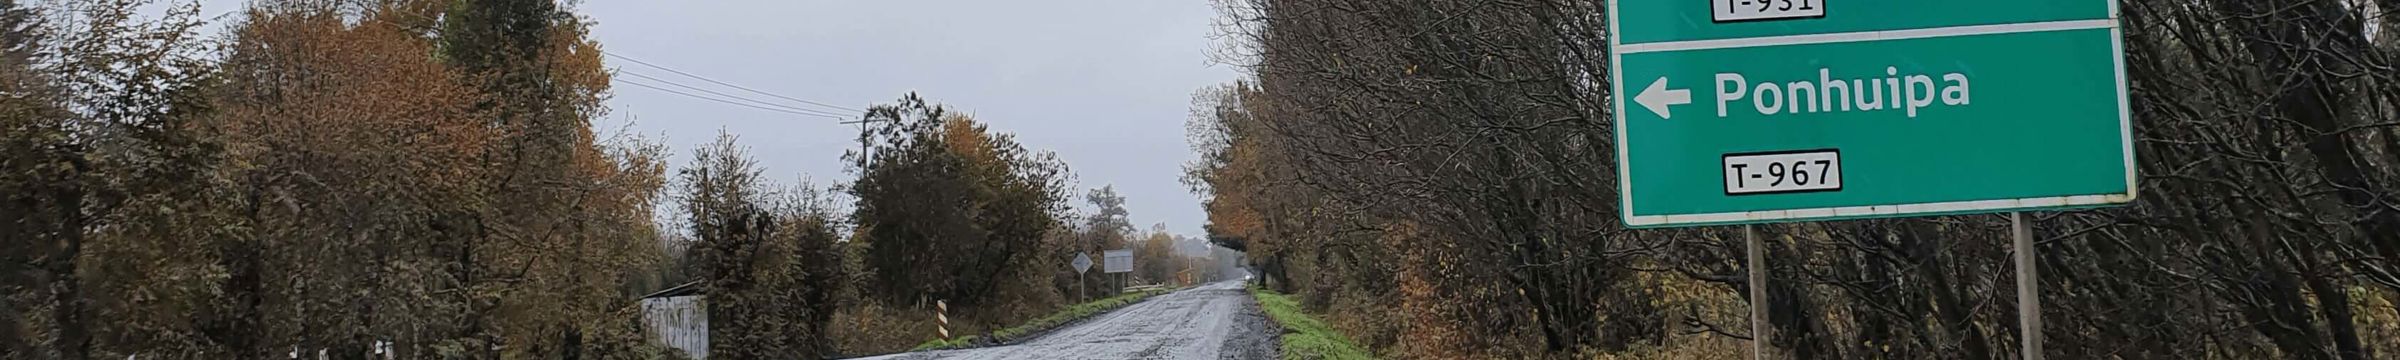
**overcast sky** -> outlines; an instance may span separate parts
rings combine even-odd
[[[1200,88],[1233,80],[1237,74],[1228,67],[1207,62],[1212,9],[1206,0],[913,1],[745,0],[666,1],[592,0],[577,9],[597,23],[594,34],[608,52],[776,94],[857,109],[891,101],[910,91],[969,113],[1000,131],[1013,132],[1027,148],[1056,151],[1078,176],[1075,205],[1082,209],[1084,190],[1112,184],[1127,197],[1131,220],[1143,229],[1162,221],[1178,234],[1198,236],[1205,217],[1196,200],[1178,180],[1181,164],[1192,157],[1182,135],[1192,92]],[[807,175],[818,185],[850,181],[839,155],[857,147],[855,126],[836,125],[837,120],[777,113],[700,100],[624,84],[628,81],[670,86],[620,74],[611,116],[598,124],[607,131],[631,121],[636,132],[665,138],[680,165],[694,147],[710,141],[720,129],[739,135],[771,176],[788,183]],[[609,64],[622,70],[764,100],[781,100],[728,89],[614,58]],[[243,0],[204,0],[205,15],[236,10]]]

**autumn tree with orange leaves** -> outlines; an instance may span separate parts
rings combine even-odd
[[[596,44],[584,38],[587,22],[546,1],[257,2],[238,19],[221,48],[202,42],[196,5],[174,5],[163,19],[145,20],[136,15],[147,0],[82,2],[60,9],[72,21],[4,37],[35,52],[12,52],[8,81],[7,126],[11,167],[0,184],[32,191],[4,211],[32,226],[4,228],[7,253],[32,265],[2,279],[11,311],[0,316],[0,358],[263,358],[303,349],[347,357],[385,351],[402,358],[607,357],[645,353],[629,304],[638,292],[626,282],[661,257],[651,213],[665,183],[662,148],[632,137],[601,139],[590,126],[608,89]],[[444,57],[445,51],[513,54],[499,60]],[[26,10],[0,3],[0,15]]]

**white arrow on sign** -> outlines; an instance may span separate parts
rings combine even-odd
[[[1673,105],[1682,105],[1692,103],[1690,89],[1677,89],[1671,90],[1667,89],[1667,77],[1662,77],[1655,81],[1633,99],[1638,103],[1663,119],[1671,119],[1671,111],[1669,107]]]

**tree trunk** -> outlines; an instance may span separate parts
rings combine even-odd
[[[1802,280],[1807,278],[1798,265],[1794,264],[1787,273],[1778,274],[1775,266],[1769,265],[1763,269],[1786,281],[1769,281],[1767,290],[1770,295],[1770,323],[1778,328],[1773,334],[1778,335],[1774,340],[1782,344],[1780,348],[1788,352],[1791,358],[1801,360],[1816,359],[1828,356],[1827,342],[1821,339],[1823,320],[1816,315],[1819,306],[1804,290],[1806,285]],[[1775,242],[1765,242],[1769,259],[1792,259],[1787,262],[1805,259],[1795,244],[1784,242],[1783,246],[1777,246]]]
[[[249,359],[265,357],[267,352],[259,340],[268,330],[261,327],[259,306],[264,287],[260,271],[262,261],[260,252],[255,249],[255,243],[234,241],[221,247],[219,263],[226,268],[228,275],[220,285],[226,305],[225,312],[217,315],[218,319],[207,331],[210,338],[229,350],[232,357]]]
[[[249,359],[264,358],[267,352],[260,340],[272,332],[262,326],[260,308],[264,282],[260,272],[263,265],[263,242],[254,235],[249,238],[233,239],[219,243],[217,248],[218,264],[227,270],[227,277],[219,284],[224,308],[202,331],[228,351],[228,355],[235,358]],[[263,223],[263,189],[254,185],[247,192],[245,202],[247,213],[245,219],[252,227]],[[250,184],[263,184],[264,180],[252,175]]]
[[[0,358],[12,359],[31,358],[27,348],[28,342],[24,340],[19,330],[23,323],[19,308],[24,308],[13,301],[15,294],[10,289],[17,283],[14,278],[19,271],[12,265],[20,262],[15,259],[0,259],[0,275]],[[13,238],[4,241],[15,241]]]
[[[55,346],[57,354],[65,359],[89,359],[90,338],[85,318],[85,303],[80,281],[76,274],[77,262],[82,245],[86,220],[82,214],[84,194],[80,189],[66,188],[54,190],[54,200],[59,201],[56,213],[64,220],[56,231],[57,243],[45,263],[45,269],[49,277],[46,287],[55,302],[53,312],[57,336]]]
[[[2305,301],[2300,293],[2300,281],[2291,275],[2293,271],[2288,265],[2280,263],[2269,251],[2276,248],[2267,242],[2271,235],[2265,224],[2251,223],[2244,227],[2248,259],[2253,266],[2247,278],[2243,278],[2239,286],[2264,303],[2249,303],[2242,307],[2253,328],[2271,341],[2286,355],[2296,359],[2318,360],[2331,358],[2317,340],[2322,338],[2307,312]],[[2244,218],[2266,218],[2256,207],[2243,206],[2235,211]]]
[[[2275,113],[2318,132],[2310,135],[2305,147],[2326,180],[2338,189],[2334,192],[2344,204],[2356,209],[2376,204],[2384,191],[2359,168],[2358,161],[2372,161],[2357,156],[2352,138],[2335,130],[2356,117],[2351,94],[2340,86],[2342,79],[2330,73],[2355,73],[2355,67],[2337,59],[2324,59],[2324,49],[2289,49],[2298,44],[2332,44],[2334,51],[2350,50],[2351,55],[2364,50],[2363,40],[2353,40],[2357,30],[2344,31],[2339,25],[2356,25],[2337,2],[2309,2],[2298,7],[2280,2],[2269,4],[2255,0],[2218,0],[2218,6],[2250,27],[2240,38],[2249,52],[2263,63],[2263,69],[2288,69],[2289,73],[2269,74],[2274,83],[2288,83],[2293,88],[2275,100]],[[2386,258],[2400,258],[2400,212],[2370,210],[2358,224],[2376,251]],[[2322,41],[2317,37],[2336,36],[2332,41]],[[2308,54],[2296,58],[2291,53]]]
[[[2348,291],[2327,281],[2324,276],[2311,274],[2307,283],[2317,298],[2319,310],[2329,323],[2338,355],[2344,360],[2364,360],[2373,358],[2373,353],[2361,343],[2350,303]]]
[[[582,352],[582,334],[577,327],[571,326],[562,331],[561,338],[561,360],[580,360]]]
[[[31,230],[23,228],[24,222],[0,222],[0,239],[0,359],[34,358],[34,344],[23,336],[21,331],[24,321],[23,309],[30,309],[30,304],[17,304],[18,291],[23,291],[36,281],[25,275],[32,270],[25,265],[33,263],[28,255],[33,252],[34,240]]]
[[[1270,288],[1281,293],[1290,294],[1293,289],[1290,284],[1290,280],[1286,271],[1286,251],[1279,249],[1268,259],[1267,265],[1264,270],[1269,274],[1265,278],[1269,280]]]
[[[1950,240],[1932,229],[1926,229],[1934,225],[1908,221],[1905,226],[1911,231],[1911,255],[1922,260],[1918,268],[1929,283],[1928,289],[1933,298],[1933,309],[1939,321],[1929,324],[1939,326],[1932,333],[1945,334],[1945,338],[1959,342],[1962,359],[1989,359],[1991,354],[1986,342],[1987,338],[1981,328],[1971,323],[1971,315],[1958,284],[1954,283],[1946,263],[1942,259],[1940,243]]]
[[[1892,356],[1880,346],[1896,345],[1897,336],[1892,322],[1882,321],[1877,317],[1861,317],[1858,331],[1854,338],[1860,341],[1845,343],[1857,347],[1858,351],[1848,355],[1854,358],[1878,358]],[[1844,254],[1852,259],[1853,264],[1839,268],[1849,273],[1840,274],[1843,279],[1869,283],[1884,282],[1901,274],[1884,256],[1871,253]],[[1900,299],[1905,296],[1899,288],[1885,291],[1859,291],[1856,299],[1848,305],[1848,311],[1857,314],[1874,314],[1881,311],[1875,307],[1907,302]],[[1856,236],[1846,240],[1863,244],[1872,241],[1863,236]],[[1880,251],[1874,248],[1861,246],[1861,251]],[[1845,241],[1837,237],[1836,241]]]

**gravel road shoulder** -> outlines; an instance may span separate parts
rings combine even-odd
[[[1219,359],[1268,360],[1279,358],[1281,329],[1266,316],[1254,298],[1241,303],[1242,309],[1235,316],[1234,329],[1223,344],[1219,354]]]

